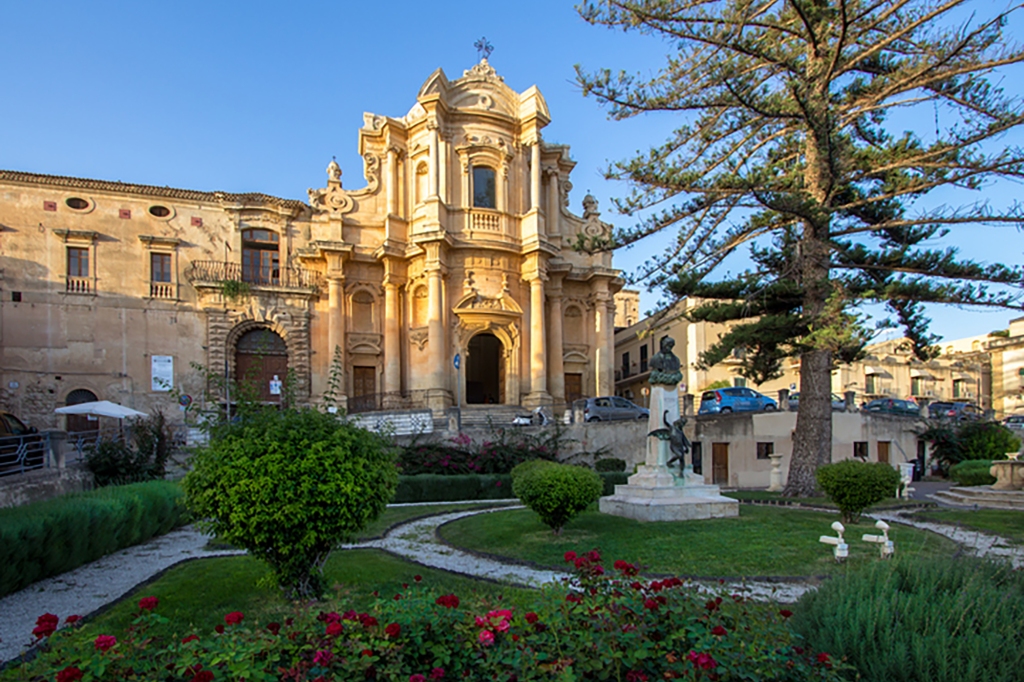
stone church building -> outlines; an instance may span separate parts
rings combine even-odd
[[[56,426],[54,407],[102,398],[147,411],[159,408],[173,414],[175,400],[201,399],[207,380],[197,366],[249,382],[267,402],[280,400],[280,383],[291,377],[291,392],[300,403],[322,402],[333,374],[338,402],[352,411],[428,406],[438,411],[454,404],[556,405],[583,396],[613,394],[615,295],[623,284],[608,254],[587,255],[572,249],[579,237],[598,238],[609,232],[592,197],[584,198],[582,217],[568,210],[573,165],[567,146],[545,142],[541,132],[551,119],[544,99],[535,86],[517,94],[484,60],[451,82],[440,68],[427,79],[406,116],[365,115],[357,140],[367,186],[355,190],[343,187],[341,167],[330,162],[325,187],[309,190],[308,202],[265,195],[198,191],[0,170],[0,353],[0,405],[39,427]]]

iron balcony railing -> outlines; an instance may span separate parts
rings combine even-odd
[[[213,261],[193,261],[187,274],[188,279],[193,284],[219,284],[226,281],[242,282],[259,287],[277,287],[319,290],[323,285],[323,276],[320,272],[292,266],[282,266],[271,268],[243,268],[241,263]]]

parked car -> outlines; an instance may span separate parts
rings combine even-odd
[[[844,399],[833,393],[831,395],[831,406],[833,410],[842,411],[846,409],[846,404]],[[790,394],[788,402],[789,402],[789,411],[797,411],[799,406],[799,392]]]
[[[0,473],[13,473],[26,469],[42,467],[45,459],[45,443],[43,437],[39,435],[37,429],[25,424],[14,415],[8,412],[0,412]]]
[[[1017,431],[1024,431],[1024,415],[1011,415],[1003,419],[1003,425],[1012,430]]]
[[[884,398],[870,401],[862,408],[862,411],[871,412],[877,412],[921,417],[921,408],[914,401],[891,398]]]
[[[587,422],[640,419],[647,419],[650,413],[648,409],[637,405],[626,399],[616,396],[607,396],[582,399],[574,402],[574,409],[578,414],[582,413],[582,419]]]
[[[982,410],[972,403],[962,402],[934,402],[929,405],[929,416],[933,419],[946,419],[955,421],[978,420],[982,418],[983,414]]]
[[[778,402],[769,397],[745,387],[734,387],[705,391],[701,396],[701,401],[698,414],[721,414],[734,412],[755,411],[773,411],[778,409]]]

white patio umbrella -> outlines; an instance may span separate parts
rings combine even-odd
[[[57,408],[54,413],[68,415],[83,415],[100,416],[121,419],[136,417],[148,417],[149,414],[104,400],[83,403]]]

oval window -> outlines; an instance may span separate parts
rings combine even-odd
[[[154,205],[149,208],[148,211],[152,216],[160,218],[166,217],[170,215],[170,209],[164,206],[158,205]]]
[[[66,205],[71,208],[77,210],[81,210],[85,209],[89,207],[89,202],[83,198],[75,197],[71,197],[65,200]]]

